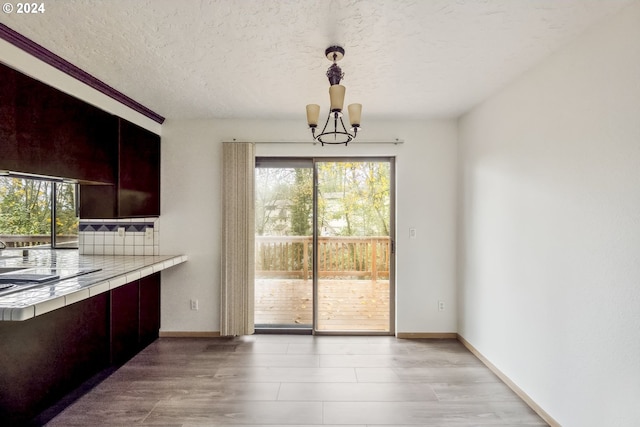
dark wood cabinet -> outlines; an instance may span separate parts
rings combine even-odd
[[[160,136],[141,127],[106,112],[8,67],[0,63],[0,170],[77,180],[81,183],[80,200],[80,217],[85,218],[115,218],[160,216]]]
[[[120,119],[118,186],[118,208],[120,217],[159,216],[160,210],[160,136],[124,120]]]
[[[0,425],[28,425],[34,418],[92,377],[110,367],[121,365],[158,337],[160,322],[160,273],[155,273],[107,292],[28,320],[17,322],[0,322]]]
[[[80,218],[85,219],[107,219],[118,218],[117,199],[117,184],[105,185],[95,185],[81,184],[79,190],[79,210]]]
[[[139,280],[111,290],[111,360],[113,364],[118,365],[124,363],[140,350],[158,338],[160,323],[160,273],[156,273]]]
[[[96,185],[81,185],[80,192],[80,217],[85,218],[120,218],[160,216],[160,137],[157,135],[123,119],[119,119],[118,155],[116,179],[115,185],[110,186]]]
[[[73,390],[89,378],[109,366],[109,293],[104,293],[91,298],[31,319],[23,322],[0,322],[0,421],[1,425],[23,425]]]
[[[117,141],[118,121],[117,117],[1,64],[0,65],[0,143],[2,149],[0,160],[0,169],[39,175],[67,178],[82,181],[106,183],[113,183],[116,177]]]
[[[18,157],[18,145],[16,141],[16,101],[17,85],[16,81],[19,73],[1,64],[0,65],[0,146],[1,150],[0,163],[0,169],[7,169],[11,162],[15,162]]]
[[[132,357],[138,351],[139,330],[138,332],[139,318],[139,281],[136,281],[111,290],[111,362],[116,365],[122,364]]]
[[[160,327],[160,274],[158,273],[140,279],[139,288],[140,305],[139,312],[139,343],[140,347],[144,347],[157,339]]]

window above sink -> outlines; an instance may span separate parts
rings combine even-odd
[[[24,175],[0,171],[0,241],[4,242],[8,248],[38,247],[43,248],[78,248],[78,184],[60,179],[45,177]],[[0,253],[0,260],[16,256],[10,256]]]

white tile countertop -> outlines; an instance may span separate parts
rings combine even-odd
[[[29,249],[26,256],[22,256],[22,250],[8,249],[0,252],[0,268],[20,267],[79,270],[77,269],[100,269],[100,271],[48,282],[28,289],[19,290],[0,296],[0,321],[23,321],[108,291],[159,271],[169,268],[187,261],[187,255],[127,256],[79,255],[78,250]]]

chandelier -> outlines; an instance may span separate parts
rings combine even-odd
[[[362,106],[361,104],[350,104],[348,107],[348,113],[351,127],[348,132],[343,121],[343,107],[346,88],[339,84],[344,75],[341,69],[336,63],[344,57],[345,50],[339,46],[331,46],[325,50],[325,56],[334,63],[328,69],[326,74],[330,83],[329,93],[330,97],[330,111],[321,133],[316,135],[320,110],[320,106],[316,104],[310,104],[306,106],[307,119],[308,125],[311,130],[314,140],[323,144],[342,144],[346,145],[356,138],[360,125]]]

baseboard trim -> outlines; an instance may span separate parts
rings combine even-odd
[[[396,335],[397,338],[402,339],[457,339],[458,335],[455,333],[429,333],[407,332],[398,332]]]
[[[219,331],[159,331],[159,337],[163,338],[167,337],[174,338],[216,338],[221,336]]]
[[[552,427],[561,427],[561,424],[556,421],[508,377],[494,365],[481,353],[463,337],[456,333],[458,341],[459,341],[473,354],[495,374],[535,412],[546,422]]]

